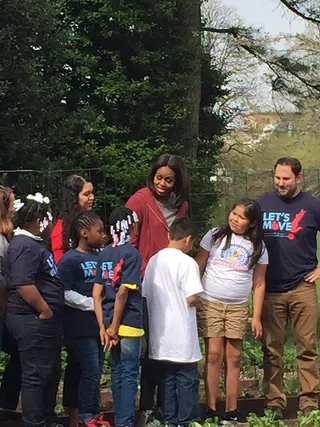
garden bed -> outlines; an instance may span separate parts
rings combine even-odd
[[[239,410],[245,413],[255,413],[258,415],[263,415],[264,409],[264,398],[239,398]],[[21,420],[21,411],[4,411],[0,410],[0,423],[1,427],[23,427],[23,424]],[[290,396],[288,400],[287,408],[285,412],[286,423],[289,425],[295,425],[295,419],[297,415],[298,405],[298,396]],[[108,391],[102,393],[102,401],[103,407],[112,407],[112,402],[110,399],[110,392]],[[220,415],[222,415],[224,411],[225,401],[219,401],[217,405],[217,410]],[[105,419],[113,423],[113,411],[105,411]],[[58,418],[60,423],[67,427],[68,427],[68,418],[62,415]],[[205,408],[204,404],[200,403],[200,408],[202,419],[205,419]]]

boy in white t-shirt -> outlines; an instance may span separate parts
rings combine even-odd
[[[199,298],[198,294],[203,292],[198,265],[192,258],[186,255],[192,248],[195,235],[195,228],[193,223],[187,216],[175,220],[169,230],[169,245],[151,258],[145,273],[142,289],[142,295],[146,300],[148,313],[149,335],[149,358],[161,361],[161,378],[160,385],[163,398],[163,408],[164,422],[169,426],[186,426],[199,418],[198,397],[198,387],[199,383],[197,362],[201,359],[201,355],[197,330],[196,309]]]

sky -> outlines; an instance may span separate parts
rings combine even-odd
[[[305,26],[305,21],[298,17],[283,6],[279,5],[281,3],[277,0],[221,0],[225,5],[235,7],[237,10],[239,17],[244,20],[245,23],[250,26],[261,27],[267,32],[274,36],[281,32],[294,34],[300,32],[304,32]]]

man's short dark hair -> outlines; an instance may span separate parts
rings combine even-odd
[[[282,157],[277,160],[275,164],[274,169],[275,170],[278,165],[281,165],[290,166],[292,171],[296,177],[302,170],[302,166],[300,162],[297,158],[291,157]]]
[[[176,241],[181,240],[191,235],[194,239],[196,235],[196,227],[194,223],[190,218],[186,217],[183,217],[175,219],[170,228],[169,233],[170,240]]]

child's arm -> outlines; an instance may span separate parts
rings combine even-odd
[[[109,344],[109,340],[105,328],[103,321],[102,297],[104,286],[98,283],[95,283],[93,287],[93,295],[94,309],[100,331],[100,337],[101,343],[105,350],[108,348]]]
[[[193,307],[197,307],[199,302],[200,297],[199,296],[198,294],[194,294],[196,295],[192,295],[188,297],[187,298],[187,302],[189,305],[189,306]]]
[[[52,317],[53,313],[44,299],[43,299],[35,285],[26,285],[22,286],[17,286],[17,291],[19,294],[28,304],[32,306],[35,311],[39,313],[39,318],[44,319],[48,319]]]
[[[206,268],[206,267],[209,255],[209,252],[201,247],[200,247],[198,252],[195,258],[195,260],[197,263],[199,267],[200,273],[201,278]]]
[[[94,311],[94,307],[93,298],[83,295],[75,290],[76,284],[77,271],[79,268],[78,264],[76,264],[73,258],[69,257],[69,253],[63,256],[58,265],[58,274],[61,281],[63,285],[64,289],[65,304],[70,307],[83,311]]]
[[[193,259],[189,259],[189,265],[187,270],[180,280],[181,282],[181,287],[185,295],[188,305],[192,307],[197,307],[200,299],[200,293],[203,292],[203,289],[200,278],[199,268],[197,264]]]
[[[262,332],[261,316],[263,304],[265,293],[265,277],[267,266],[267,264],[257,264],[253,276],[253,306],[254,306],[252,322],[252,330],[253,334],[256,339],[260,339],[262,335],[263,330]]]
[[[114,314],[112,322],[109,328],[108,329],[108,335],[113,339],[117,341],[119,338],[118,336],[118,332],[122,317],[123,313],[125,307],[127,302],[129,289],[126,285],[121,285],[118,292],[117,293],[115,301]]]

